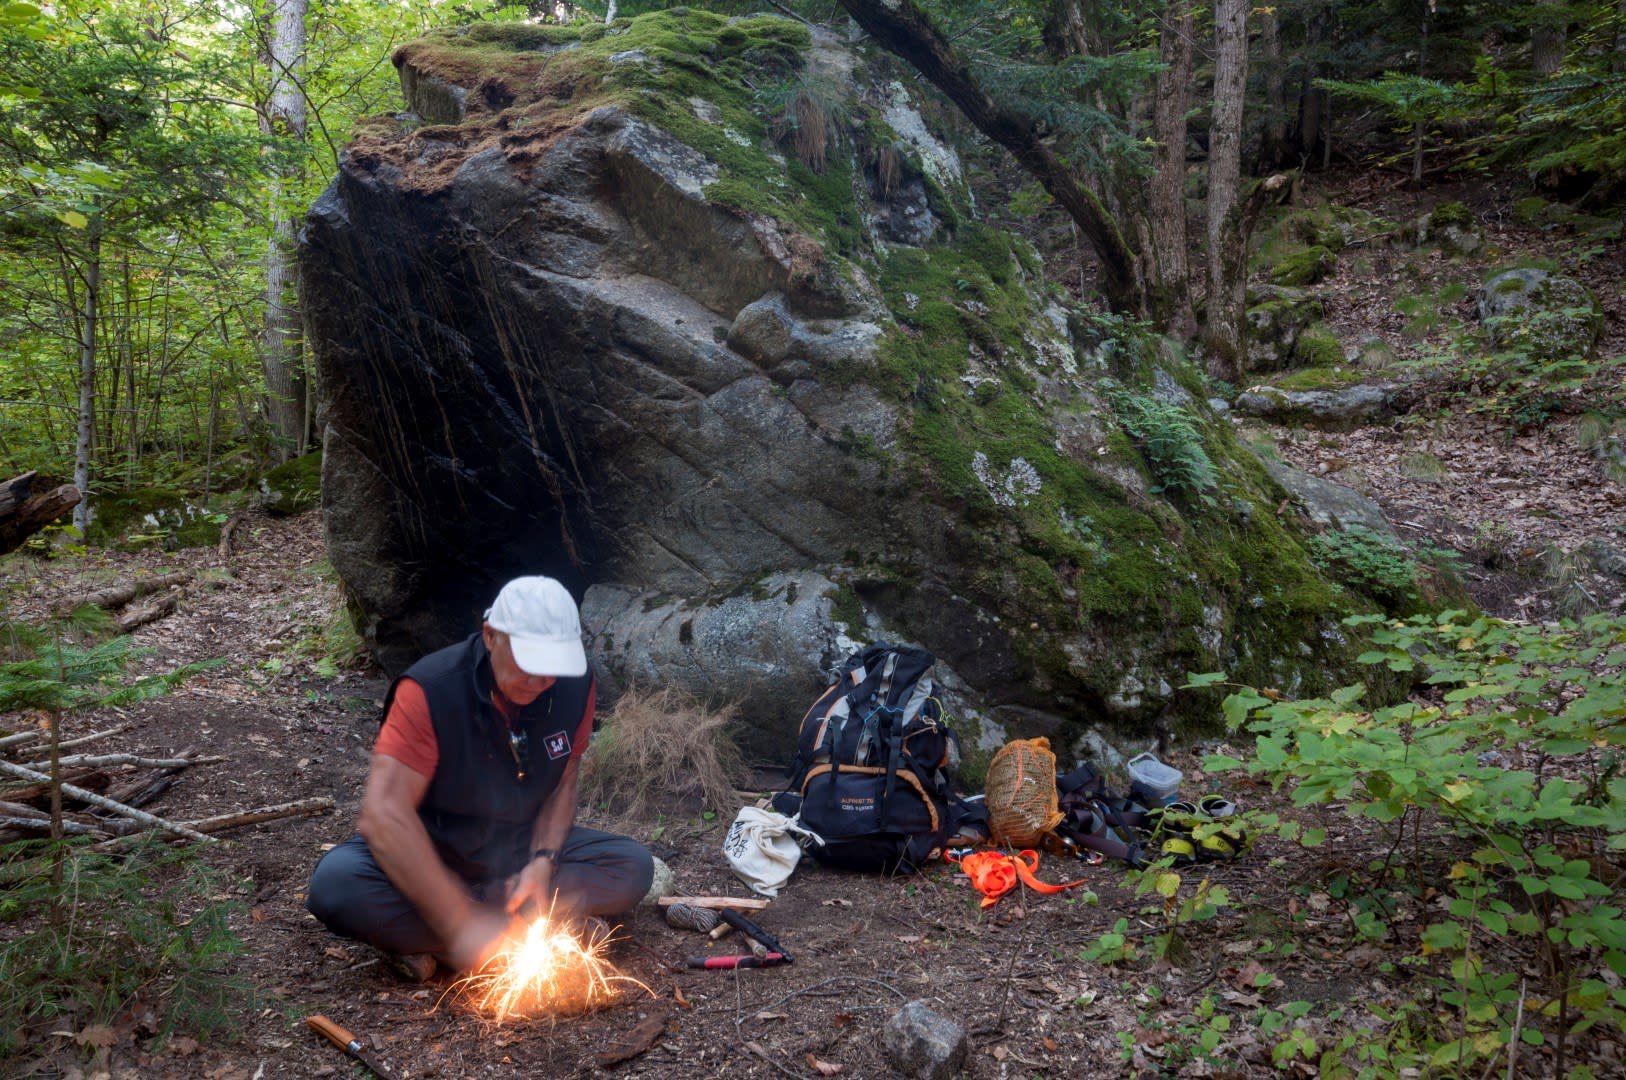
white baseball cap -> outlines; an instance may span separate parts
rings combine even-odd
[[[526,576],[509,581],[500,591],[493,604],[485,613],[485,620],[492,628],[508,635],[515,662],[526,674],[566,677],[582,676],[587,670],[577,605],[561,582],[545,576]]]

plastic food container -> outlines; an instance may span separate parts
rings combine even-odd
[[[1135,756],[1126,765],[1131,780],[1130,796],[1145,806],[1165,805],[1175,800],[1183,775],[1181,771],[1158,760],[1154,754],[1148,752]]]

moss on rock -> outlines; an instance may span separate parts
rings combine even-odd
[[[1316,245],[1288,252],[1282,256],[1270,270],[1270,280],[1275,284],[1285,286],[1302,286],[1317,283],[1332,273],[1336,265],[1336,255],[1326,247]]]
[[[878,242],[863,219],[868,147],[906,145],[877,110],[853,93],[819,89],[806,28],[771,16],[731,19],[694,9],[668,9],[608,26],[519,27],[445,32],[399,50],[397,64],[464,89],[464,120],[433,135],[443,154],[419,159],[426,133],[380,130],[360,141],[352,154],[426,171],[406,184],[430,191],[473,153],[497,148],[521,171],[596,109],[612,105],[673,135],[716,167],[703,198],[740,215],[767,217],[814,240],[835,275],[872,284],[882,332],[873,363],[833,362],[815,374],[832,386],[862,379],[898,414],[896,438],[885,448],[855,439],[837,445],[870,463],[884,457],[886,484],[919,489],[944,518],[934,542],[958,576],[948,581],[904,552],[862,553],[857,580],[832,594],[832,618],[856,637],[867,633],[867,610],[892,618],[904,632],[928,627],[934,603],[964,604],[1010,655],[1023,698],[1059,714],[1138,725],[1170,709],[1177,723],[1214,723],[1210,710],[1172,693],[1186,672],[1228,668],[1237,679],[1306,693],[1320,693],[1346,678],[1351,651],[1337,624],[1359,604],[1329,586],[1308,561],[1305,537],[1271,511],[1281,492],[1203,402],[1200,373],[1143,327],[1117,316],[1053,309],[1030,247],[978,222],[964,189],[921,167],[926,201],[943,226],[922,246]],[[1109,372],[1132,394],[1181,419],[1166,434],[1214,465],[1212,481],[1188,491],[1170,482],[1151,436],[1131,433],[1100,381]],[[807,162],[780,135],[785,104],[807,94],[822,102],[827,138],[822,163]],[[1275,279],[1312,282],[1332,270],[1338,223],[1318,219],[1313,243],[1277,264]],[[1331,359],[1311,329],[1307,356]]]
[[[260,484],[263,506],[271,513],[283,515],[296,513],[315,506],[319,503],[321,491],[321,452],[314,452],[293,459],[270,470],[262,479]]]

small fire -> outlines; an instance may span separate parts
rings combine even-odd
[[[585,1011],[614,1001],[619,983],[649,989],[633,977],[621,975],[603,955],[610,938],[583,943],[559,921],[543,915],[530,924],[522,941],[509,942],[477,971],[452,984],[447,993],[468,1002],[473,1008],[499,1024],[511,1018],[526,1019]]]

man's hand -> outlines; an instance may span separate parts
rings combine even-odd
[[[551,858],[535,858],[507,881],[506,910],[511,914],[524,914],[528,904],[530,917],[534,917],[548,913],[552,907],[553,898],[552,879],[555,865]]]
[[[470,972],[479,970],[500,950],[523,940],[526,927],[524,920],[515,919],[496,909],[480,905],[472,908],[469,915],[449,937],[446,953],[442,958],[458,972]]]

